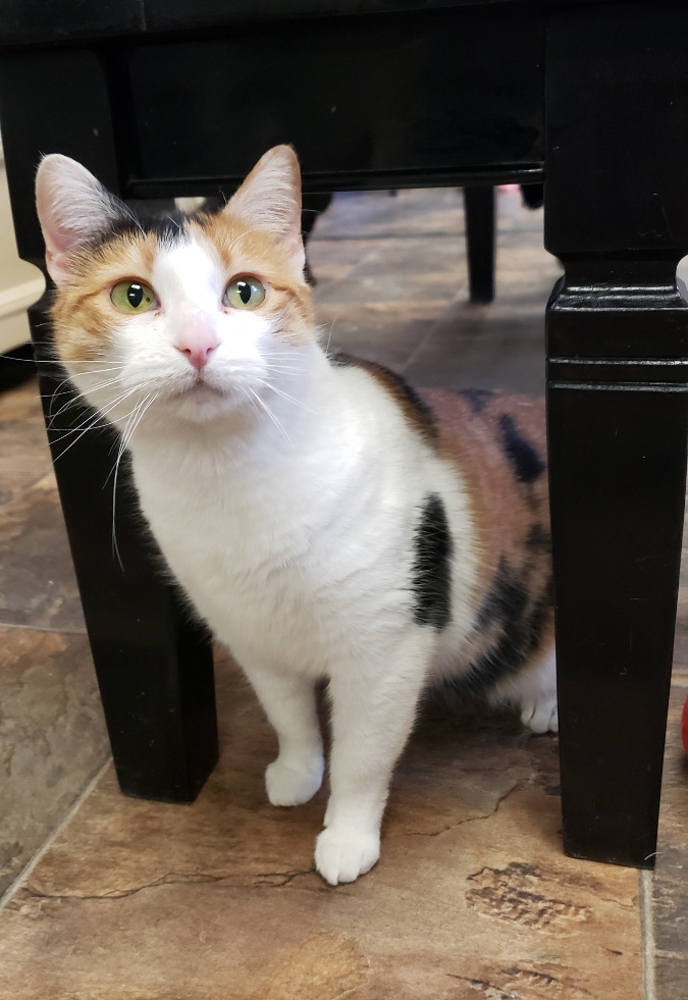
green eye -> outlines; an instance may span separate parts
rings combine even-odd
[[[238,309],[253,309],[259,306],[265,299],[265,288],[259,279],[253,276],[246,276],[233,280],[227,287],[224,294],[224,303]]]
[[[124,280],[114,286],[111,292],[111,300],[117,309],[124,313],[135,314],[142,314],[154,307],[157,303],[155,295],[151,288],[143,283],[135,280]]]

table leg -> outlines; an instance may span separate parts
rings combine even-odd
[[[468,266],[470,301],[476,303],[485,303],[493,301],[495,289],[495,188],[489,185],[464,187],[464,204],[466,235],[466,246]]]
[[[58,486],[78,582],[117,775],[123,793],[174,802],[193,801],[215,764],[218,754],[212,652],[207,631],[193,620],[176,589],[164,580],[162,557],[145,529],[124,463],[117,482],[117,495],[114,499],[112,470],[117,456],[117,436],[109,426],[83,431],[74,429],[93,418],[95,414],[77,401],[57,416],[67,399],[62,377],[42,372],[39,377]],[[47,314],[35,307],[30,312],[30,322],[38,357],[45,357]],[[54,406],[53,392],[61,392]]]
[[[116,536],[122,565],[113,551],[112,448],[116,441],[112,428],[88,431],[80,437],[71,430],[90,414],[77,402],[61,414],[48,427],[57,479],[118,778],[124,793],[177,802],[193,800],[215,764],[218,752],[211,647],[206,631],[193,622],[175,589],[165,581],[156,547],[145,535],[133,496],[120,476],[116,506]],[[86,49],[19,52],[0,58],[0,102],[6,167],[19,253],[25,259],[42,264],[43,244],[34,206],[33,184],[41,153],[60,152],[77,158],[114,192],[122,194],[128,159],[126,118],[117,128],[111,97],[112,83],[98,54]],[[32,335],[40,357],[44,358],[49,335],[44,303],[30,311]],[[41,392],[47,407],[58,381],[48,373],[53,366],[41,365]]]
[[[688,198],[686,194],[688,75],[682,41],[688,29],[688,11],[676,5],[658,19],[649,5],[575,7],[553,13],[547,31],[545,223],[547,249],[561,259],[566,269],[548,307],[548,423],[560,713],[561,782],[565,850],[574,856],[650,868],[654,861],[683,526],[688,436],[688,307],[676,287],[676,264],[688,250]]]
[[[608,384],[559,380],[553,364],[548,390],[548,419],[559,682],[561,777],[565,851],[575,856],[648,868],[654,863],[667,707],[671,671],[685,493],[688,399],[685,387]],[[552,312],[549,323],[556,326],[557,314]]]

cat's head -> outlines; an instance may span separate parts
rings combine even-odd
[[[59,154],[44,157],[36,177],[37,209],[45,240],[47,268],[57,287],[52,313],[55,347],[77,387],[96,407],[119,423],[137,406],[163,418],[171,415],[197,422],[244,409],[266,410],[304,365],[316,339],[311,300],[304,278],[304,251],[301,236],[300,171],[292,148],[278,145],[264,155],[225,207],[216,213],[185,217],[176,213],[145,223],[109,192],[80,163]]]

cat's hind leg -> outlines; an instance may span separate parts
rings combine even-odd
[[[265,779],[267,795],[271,804],[277,806],[294,806],[308,801],[321,787],[324,768],[323,747],[317,714],[313,679],[242,661],[242,666],[278,736],[279,756],[266,768]]]
[[[522,669],[515,675],[499,682],[489,696],[490,704],[497,705],[506,703],[516,705],[520,710],[522,723],[535,733],[558,732],[558,720],[555,652],[553,643],[533,661]]]

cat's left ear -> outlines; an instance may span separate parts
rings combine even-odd
[[[228,215],[238,217],[259,229],[269,232],[278,243],[288,250],[295,269],[301,277],[305,263],[305,255],[301,233],[301,176],[297,157],[291,146],[281,145],[272,148],[262,156],[223,210]]]
[[[43,158],[36,174],[36,207],[46,246],[46,263],[48,271],[58,287],[69,281],[73,255],[81,246],[105,232],[128,214],[126,206],[107,191],[89,171],[75,160],[60,154],[51,154]]]

